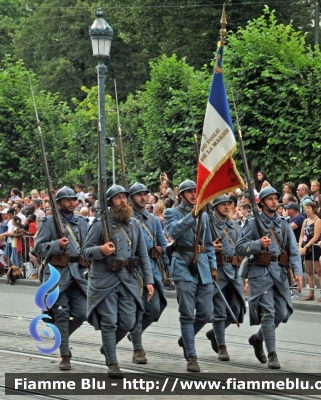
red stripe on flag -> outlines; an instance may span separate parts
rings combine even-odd
[[[228,192],[230,188],[243,184],[237,175],[234,169],[235,166],[230,157],[216,172],[207,185],[201,199],[197,199],[199,204],[208,198],[212,199],[222,194],[222,190],[224,193]],[[200,162],[198,165],[198,189],[202,188],[203,185],[210,173]]]

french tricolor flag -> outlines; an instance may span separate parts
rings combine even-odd
[[[238,172],[232,156],[236,148],[236,143],[225,88],[222,69],[223,46],[220,46],[218,52],[214,69],[212,83],[208,100],[204,123],[198,164],[197,185],[197,212],[213,199],[228,192],[244,186],[244,182]]]

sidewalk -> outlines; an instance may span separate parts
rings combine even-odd
[[[310,301],[292,300],[293,306],[295,310],[305,311],[310,312],[317,312],[321,313],[321,302],[317,302],[318,299],[321,298],[321,294],[320,289],[315,289],[315,301]],[[40,282],[36,279],[30,280],[23,279],[19,279],[13,284],[15,285],[35,287],[35,289],[40,286]],[[165,294],[168,299],[176,299],[176,291],[171,291],[165,290]],[[5,274],[4,276],[0,277],[0,284],[7,284],[7,279]],[[303,298],[309,294],[309,290],[304,288],[302,291]]]

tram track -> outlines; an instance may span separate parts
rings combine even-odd
[[[219,365],[228,368],[234,367],[247,370],[247,372],[257,372],[262,373],[262,367],[259,368],[254,365],[244,363],[244,361],[238,362],[231,360],[227,363],[224,364],[215,358],[198,357],[199,364],[208,365]],[[149,349],[146,351],[149,356],[155,359],[166,359],[170,360],[174,358],[177,360],[178,354],[167,353],[163,351],[157,351]],[[75,340],[73,337],[72,341],[73,345],[81,346],[84,349],[88,348],[93,349],[97,349],[97,353],[101,345],[95,342],[90,342],[81,340]],[[122,346],[117,344],[117,350],[128,354],[128,358],[130,359],[132,354],[132,349],[127,347]],[[304,352],[291,350],[290,352],[294,354],[301,355],[320,357],[320,355],[312,352]],[[90,364],[89,360],[73,357],[73,362],[85,365],[82,363]],[[139,372],[147,372],[143,369],[135,370],[128,365],[122,364],[122,369],[125,368],[129,371]],[[15,333],[15,336],[19,338],[31,338],[30,334],[22,333]],[[11,337],[13,332],[0,330],[0,336],[4,336]],[[8,350],[17,354],[24,354],[20,351],[18,351],[9,348],[5,349],[0,346],[0,351]],[[300,373],[300,376],[308,378],[314,375],[312,374],[304,373]],[[294,374],[293,371],[282,368],[282,373]],[[103,358],[101,363],[90,363],[94,366],[104,366]],[[33,356],[39,354],[39,352],[27,351]],[[58,358],[46,356],[48,358],[56,360]],[[158,369],[152,372],[160,372]],[[205,339],[204,342],[208,342]],[[285,348],[283,351],[287,351]],[[149,367],[147,371],[150,371]]]
[[[273,393],[269,390],[251,389],[242,390],[242,395],[249,395],[264,396],[263,399],[280,400],[287,398],[294,400],[307,400],[314,399],[316,395],[297,395],[291,392],[290,393],[285,391],[281,395]],[[45,399],[50,398],[60,400],[73,400],[73,398],[69,396],[62,396],[42,394],[33,390],[23,389],[16,389],[10,386],[0,384],[0,391],[4,392],[6,389],[6,393],[11,392],[16,395],[20,394],[32,394],[34,398]],[[160,370],[148,368],[148,371],[137,368],[131,368],[124,364],[122,364],[122,371],[126,374],[135,374],[139,375],[144,374],[144,379],[155,379],[159,378]],[[4,353],[19,357],[33,356],[32,357],[50,360],[56,360],[56,357],[42,355],[34,351],[24,352],[0,348],[0,353]],[[208,378],[201,373],[192,375],[188,373],[179,373],[171,372],[166,374],[167,377],[174,379],[178,377],[182,380],[208,380]],[[101,368],[105,367],[105,363],[95,362],[77,358],[73,360],[73,364]],[[228,394],[232,396],[241,394],[238,390],[230,389]],[[300,379],[308,379],[312,377],[312,375],[306,374],[300,374]],[[284,374],[291,373],[288,371],[282,370],[280,377]],[[226,382],[221,379],[222,384]],[[252,380],[256,380],[253,376]],[[107,369],[106,371],[106,377],[107,375]]]
[[[42,399],[46,399],[67,400],[73,400],[70,396],[66,397],[65,396],[61,396],[45,394],[40,393],[34,390],[16,389],[10,386],[0,384],[0,392],[4,393],[4,396],[10,395],[14,395],[16,396],[20,394],[23,395],[32,395],[33,398],[41,400]]]
[[[154,346],[146,346],[146,352],[152,363],[137,367],[130,363],[122,361],[121,368],[125,373],[144,374],[144,376],[156,376],[165,373],[163,366],[169,365],[178,367],[177,359],[185,363],[180,347],[170,352],[166,351],[166,346],[161,343],[177,343],[179,329],[174,329],[171,334],[165,332],[171,327],[162,327],[163,332],[157,332],[149,331],[144,333],[148,338],[147,342],[154,341],[162,344],[156,351]],[[0,314],[0,319],[6,319],[6,329],[0,330],[0,337],[4,338],[4,343],[0,345],[0,354],[6,353],[17,359],[21,357],[41,358],[53,362],[58,362],[58,355],[43,355],[34,348],[29,350],[34,342],[27,328],[33,318],[27,315],[23,317],[14,315]],[[217,360],[215,353],[211,350],[209,341],[205,338],[198,336],[195,341],[201,346],[205,345],[209,348],[209,352],[197,358],[202,370],[211,374],[210,370],[219,369],[229,374],[248,373],[254,375],[273,373],[268,369],[262,368],[261,364],[253,365],[243,360],[230,360],[227,364]],[[97,341],[87,340],[80,335],[71,337],[72,346],[82,349],[83,354],[94,354],[93,359],[73,357],[72,361],[75,366],[91,367],[99,373],[107,371],[103,357],[99,353],[100,343],[98,334]],[[313,360],[320,356],[320,344],[307,344],[314,351],[302,351],[283,346],[288,343],[293,347],[297,343],[283,341],[278,348],[278,352],[289,353],[289,357],[304,356]],[[312,399],[316,397],[312,395],[301,395],[285,392],[280,395],[263,390],[248,390],[243,394],[262,396],[267,399],[276,399],[287,398],[295,400]],[[132,348],[126,338],[117,345],[117,349],[122,355],[122,359],[131,360],[132,354]],[[303,373],[289,370],[290,364],[286,364],[286,369],[277,372],[281,376],[285,374],[299,375],[301,379],[309,380],[316,377],[311,373]],[[229,344],[236,346],[250,348],[245,336],[231,335],[243,342],[237,342],[230,339]],[[12,343],[8,346],[6,345],[8,337],[13,337],[24,343],[24,350],[17,350]],[[47,396],[40,393],[38,398],[72,399],[71,397],[55,396]],[[89,324],[84,324],[81,329],[87,331],[83,336],[88,337],[88,330],[93,329]],[[183,379],[192,380],[191,374],[184,373],[178,375]],[[174,377],[179,373],[165,372],[170,377]],[[230,395],[240,394],[239,392],[231,390]],[[4,386],[0,384],[0,392],[4,390]],[[160,368],[152,368],[156,365],[160,365]],[[11,388],[16,395],[20,394]]]

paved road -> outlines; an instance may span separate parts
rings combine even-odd
[[[0,371],[1,375],[0,382],[4,383],[4,372],[37,372],[41,373],[45,371],[49,373],[58,372],[58,353],[48,356],[43,355],[34,347],[38,343],[30,336],[28,328],[32,318],[41,313],[34,302],[35,287],[19,285],[10,286],[0,285],[1,294],[0,313],[0,356],[1,360]],[[144,335],[143,344],[147,354],[148,364],[138,366],[131,361],[132,351],[130,342],[125,338],[118,346],[118,353],[119,363],[122,369],[128,371],[148,371],[168,373],[186,373],[186,363],[182,356],[182,352],[176,343],[180,335],[177,306],[175,298],[169,298],[169,304],[159,322],[152,325]],[[297,310],[287,324],[282,324],[277,330],[277,351],[283,372],[302,372],[309,374],[317,372],[321,373],[321,346],[320,337],[321,313]],[[203,372],[213,373],[262,372],[270,372],[265,365],[260,364],[254,356],[252,348],[247,342],[248,337],[256,331],[256,327],[250,327],[246,316],[245,323],[239,328],[232,326],[227,329],[227,346],[231,358],[231,362],[221,362],[217,360],[217,356],[212,350],[209,342],[205,336],[206,330],[211,328],[210,323],[197,335],[196,344],[200,365]],[[89,324],[85,323],[82,328],[72,335],[71,344],[73,356],[71,372],[106,373],[106,367],[103,358],[99,352],[100,342],[100,332],[94,330]],[[101,398],[97,396],[91,398]]]

